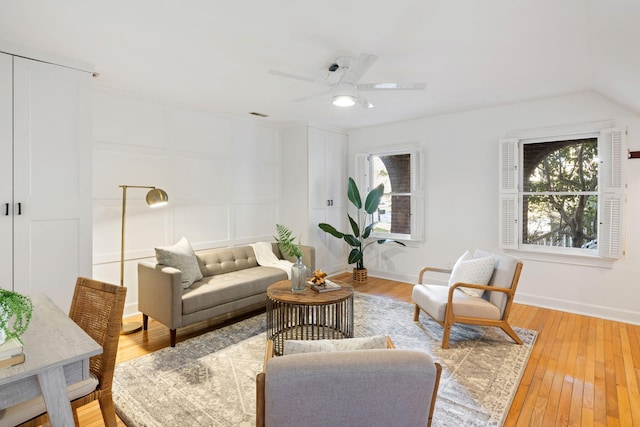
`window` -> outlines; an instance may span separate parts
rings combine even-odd
[[[504,248],[534,250],[545,252],[596,256],[608,258],[619,258],[623,252],[622,219],[624,195],[624,186],[622,178],[622,156],[623,133],[619,130],[612,129],[604,131],[563,136],[523,139],[508,139],[500,141],[500,180],[501,190],[499,211],[500,217],[500,245]]]
[[[356,156],[357,166],[357,181],[360,191],[365,194],[380,184],[384,184],[384,192],[377,212],[373,214],[375,224],[372,236],[376,238],[388,238],[404,240],[422,240],[422,208],[423,198],[421,197],[419,173],[420,166],[418,150],[399,150],[393,151],[360,154]]]

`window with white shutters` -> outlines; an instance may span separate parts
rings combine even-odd
[[[548,253],[588,255],[605,258],[620,258],[623,254],[623,242],[624,183],[622,157],[625,132],[619,129],[607,129],[599,132],[517,139],[513,138],[499,140],[499,183],[500,187],[499,208],[499,246],[506,249],[535,250]]]

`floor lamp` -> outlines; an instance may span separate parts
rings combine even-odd
[[[168,204],[168,195],[164,190],[151,186],[136,186],[120,185],[119,187],[123,189],[122,200],[122,217],[121,240],[120,276],[120,286],[124,286],[125,237],[126,210],[127,190],[129,188],[139,188],[150,189],[146,196],[146,203],[152,208],[162,206]],[[128,334],[136,332],[142,329],[142,322],[122,322],[121,334]]]

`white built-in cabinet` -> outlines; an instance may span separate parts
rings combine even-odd
[[[347,210],[347,169],[346,165],[347,147],[347,136],[343,133],[306,125],[283,130],[283,183],[281,217],[284,224],[291,228],[294,234],[302,232],[302,242],[316,247],[316,267],[330,273],[343,272],[347,266],[347,246],[345,242],[319,230],[318,223],[329,223],[342,232],[348,231]]]
[[[65,311],[69,308],[77,276],[92,276],[92,238],[91,191],[92,186],[91,113],[91,73],[7,53],[0,54],[0,287],[29,295],[40,292],[45,293]]]

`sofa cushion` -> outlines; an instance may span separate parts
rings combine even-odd
[[[196,256],[187,239],[183,236],[177,243],[172,246],[155,248],[157,263],[178,269],[182,272],[182,286],[184,290],[193,284],[192,283],[203,278]]]
[[[212,276],[207,276],[195,283],[188,289],[184,291],[182,298],[182,314],[189,314],[250,296],[265,293],[269,286],[281,280],[287,280],[287,274],[279,268],[256,266],[254,267]]]
[[[199,251],[196,255],[202,273],[204,277],[228,273],[259,266],[258,265],[253,248],[249,246],[242,246],[233,248],[221,248]]]
[[[514,277],[515,271],[519,263],[522,262],[519,258],[500,253],[494,253],[480,250],[476,250],[474,257],[494,256],[496,259],[495,271],[489,283],[490,286],[504,288],[511,288]],[[489,292],[488,298],[493,304],[499,307],[501,313],[503,313],[507,302],[507,295],[502,292]]]

